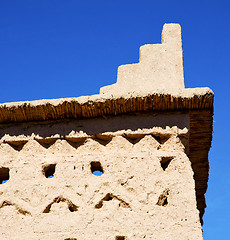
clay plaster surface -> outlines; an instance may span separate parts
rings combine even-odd
[[[101,88],[100,93],[114,93],[118,92],[123,93],[138,91],[153,91],[157,89],[165,90],[165,92],[170,92],[171,88],[172,89],[176,90],[185,88],[184,87],[183,60],[182,46],[181,33],[181,28],[179,24],[165,24],[162,31],[162,44],[148,44],[140,47],[140,56],[139,63],[133,64],[123,65],[118,68],[117,79],[117,83],[112,85]]]
[[[188,141],[188,134],[189,118],[187,114],[146,114],[148,115],[126,116],[107,119],[70,121],[68,125],[64,122],[41,124],[2,125],[0,132],[1,142],[0,147],[1,167],[10,168],[10,179],[5,183],[0,185],[0,227],[1,239],[66,239],[70,238],[83,239],[116,239],[116,236],[123,236],[127,239],[186,239],[197,240],[202,239],[202,234],[198,211],[196,207],[195,185],[190,161],[186,154]],[[100,162],[103,172],[101,176],[92,175],[92,162]],[[47,178],[44,174],[44,167],[55,163],[55,170],[53,178]]]
[[[101,94],[76,98],[45,100],[0,104],[0,183],[0,240],[17,239],[86,240],[90,239],[113,240],[165,239],[170,240],[202,240],[202,230],[201,223],[205,205],[204,194],[207,188],[208,170],[208,153],[211,143],[213,92],[208,88],[184,89],[181,31],[179,24],[166,24],[163,29],[161,44],[147,45],[140,47],[140,63],[119,66],[117,83],[101,88]],[[94,169],[104,173],[100,177],[93,174]],[[6,183],[1,181],[9,178]]]

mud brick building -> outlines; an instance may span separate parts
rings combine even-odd
[[[99,95],[71,98],[0,104],[0,239],[33,239],[66,240],[70,239],[85,240],[138,240],[143,239],[160,240],[202,240],[202,217],[204,213],[209,166],[208,157],[212,136],[213,92],[208,88],[185,89],[184,85],[181,30],[179,24],[166,24],[163,28],[161,44],[144,45],[140,49],[140,63],[119,66],[117,83],[102,88]]]

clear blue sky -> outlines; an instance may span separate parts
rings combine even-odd
[[[122,64],[138,62],[138,52],[141,45],[149,43],[160,43],[162,24],[173,22],[182,24],[185,78],[186,87],[210,87],[215,93],[214,137],[210,154],[210,174],[209,185],[206,197],[208,206],[204,216],[204,240],[229,239],[230,210],[229,206],[230,198],[230,167],[229,160],[230,152],[229,141],[230,125],[229,102],[230,50],[230,2],[221,0],[215,1],[211,0],[207,1],[202,0],[184,1],[173,0],[156,1],[152,0],[146,1],[125,0],[107,1],[50,0],[0,0],[0,73],[1,87],[0,102],[8,102],[49,98],[72,97],[99,93],[99,88],[115,82],[117,67]]]

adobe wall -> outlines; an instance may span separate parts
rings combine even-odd
[[[189,135],[189,114],[175,112],[169,113],[135,114],[117,117],[82,120],[72,120],[55,122],[11,124],[0,126],[0,132],[1,142],[0,147],[1,167],[9,168],[9,180],[5,183],[0,185],[0,227],[1,239],[78,239],[82,240],[95,239],[110,240],[119,239],[182,239],[197,240],[202,239],[202,233],[198,210],[196,206],[195,185],[191,163],[187,155]],[[92,170],[103,170],[103,174],[99,176],[93,175]],[[53,178],[46,177],[54,171]]]
[[[0,104],[0,240],[16,239],[83,240],[137,240],[141,239],[168,240],[202,240],[202,218],[206,206],[205,201],[209,169],[208,154],[212,141],[213,92],[208,88],[185,89],[184,85],[182,44],[180,24],[164,24],[161,44],[150,44],[140,47],[140,63],[123,65],[118,68],[117,82],[113,85],[102,87],[98,95],[69,98]],[[94,175],[95,171],[103,172],[102,176]]]

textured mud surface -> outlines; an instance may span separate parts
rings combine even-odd
[[[212,136],[213,92],[208,88],[184,89],[183,64],[181,30],[179,24],[166,24],[163,29],[161,44],[147,45],[140,47],[140,63],[119,66],[117,83],[101,88],[101,94],[76,98],[45,100],[0,104],[0,240],[40,239],[61,240],[137,240],[141,239],[162,240],[202,240],[202,218],[205,207],[205,194],[207,187],[209,165],[208,157]]]
[[[1,239],[105,239],[202,239],[202,234],[198,211],[196,207],[195,185],[191,163],[187,155],[188,147],[188,136],[189,117],[185,114],[168,115],[163,117],[159,115],[120,117],[108,121],[98,120],[98,131],[94,124],[94,120],[69,122],[69,128],[67,123],[33,124],[10,125],[2,127],[0,148],[1,162],[1,168],[9,169],[9,180],[0,185],[0,227]],[[100,176],[94,175],[93,171],[100,171],[104,174]],[[166,127],[167,121],[171,122],[171,127]],[[163,119],[160,124],[158,119]],[[142,128],[136,128],[142,124]]]

